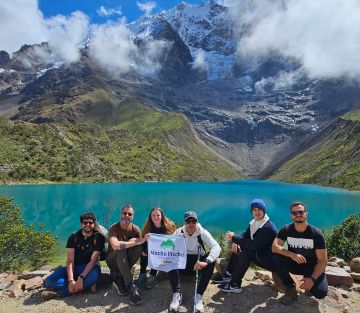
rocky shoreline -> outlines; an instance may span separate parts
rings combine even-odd
[[[251,269],[247,273],[243,282],[243,294],[228,294],[221,292],[215,284],[210,284],[204,296],[205,312],[223,312],[227,313],[234,312],[268,312],[279,313],[292,311],[292,313],[309,312],[330,313],[334,312],[351,313],[360,312],[360,258],[355,258],[349,267],[343,260],[336,258],[331,258],[326,272],[329,282],[329,293],[326,298],[319,300],[301,291],[297,300],[290,307],[282,305],[278,299],[283,295],[277,292],[271,277],[271,272]],[[108,269],[103,267],[100,281],[96,285],[96,290],[82,292],[65,299],[55,299],[45,302],[41,301],[41,295],[44,290],[43,281],[51,272],[50,267],[42,267],[39,271],[25,272],[16,274],[10,273],[0,273],[0,312],[18,313],[23,312],[62,312],[66,313],[79,312],[102,312],[106,313],[113,312],[166,312],[171,298],[171,290],[166,273],[159,276],[159,284],[150,290],[142,290],[143,303],[138,306],[131,306],[127,297],[120,297],[111,286],[111,282]],[[194,279],[182,278],[182,289],[184,296],[184,301],[179,312],[192,312],[192,301],[194,286]],[[137,265],[134,269],[135,277],[140,273]],[[223,261],[218,261],[217,267],[219,268],[223,265]],[[295,281],[299,280],[300,276],[294,276]]]

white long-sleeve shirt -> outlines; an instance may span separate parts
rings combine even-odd
[[[188,255],[189,254],[196,254],[197,256],[198,251],[198,247],[201,246],[198,240],[197,236],[200,235],[204,245],[210,248],[209,254],[207,258],[210,262],[214,262],[220,255],[221,249],[219,245],[208,231],[205,229],[198,222],[195,232],[190,236],[185,236],[185,242]],[[176,230],[173,235],[181,235],[186,232],[185,225]],[[206,253],[201,247],[201,254],[202,256]]]

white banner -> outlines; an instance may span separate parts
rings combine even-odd
[[[173,235],[150,234],[148,241],[148,266],[153,269],[167,272],[176,269],[184,269],[186,266],[187,253],[186,250],[185,240],[183,236]]]

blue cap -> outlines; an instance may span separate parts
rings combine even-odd
[[[259,199],[256,199],[252,200],[252,201],[250,205],[251,211],[254,208],[258,208],[262,210],[263,210],[264,214],[266,211],[266,205],[264,201],[265,200]]]

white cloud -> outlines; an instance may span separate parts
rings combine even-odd
[[[196,53],[194,62],[192,66],[192,68],[200,71],[204,71],[207,72],[208,70],[208,65],[206,64],[205,57],[205,53],[202,49],[198,49]]]
[[[157,6],[155,2],[151,1],[143,3],[137,2],[137,4],[138,8],[142,11],[144,11],[144,15],[148,16],[151,15],[152,10]]]
[[[287,57],[294,57],[303,64],[310,77],[317,78],[333,78],[347,76],[351,78],[357,78],[360,73],[360,2],[356,0],[304,0],[300,1],[296,0],[281,1],[267,0],[244,0],[231,10],[237,20],[239,33],[241,37],[238,47],[238,52],[244,56],[261,56],[276,51]]]
[[[304,78],[304,74],[302,70],[300,69],[301,70],[290,72],[280,72],[277,76],[273,76],[265,78],[263,78],[255,83],[254,90],[255,88],[256,93],[260,93],[261,94],[266,93],[266,90],[282,90],[286,89],[292,85],[297,83],[300,79]]]
[[[0,1],[0,50],[5,50],[11,53],[19,49],[23,44],[30,44],[39,43],[47,40],[46,27],[42,13],[38,8],[38,4],[36,0],[13,0],[11,1]]]
[[[86,15],[80,12],[74,12],[68,17],[59,15],[48,19],[44,18],[41,12],[38,8],[38,1],[34,0],[14,0],[10,1],[4,1],[0,2],[0,50],[5,50],[10,53],[18,50],[22,45],[40,43],[45,41],[49,42],[50,47],[54,50],[59,58],[68,63],[79,60],[79,45],[85,37],[88,27],[88,19]],[[40,55],[42,51],[38,51]]]
[[[103,6],[99,6],[101,7],[97,10],[98,15],[108,17],[108,16],[117,15],[121,16],[122,15],[122,11],[121,7],[113,8],[107,8]]]
[[[55,17],[46,21],[49,37],[48,42],[51,49],[62,59],[69,63],[78,61],[80,57],[80,52],[79,47],[81,43],[85,40],[88,32],[89,25],[89,21],[87,16],[81,12],[77,11],[71,14],[70,17],[59,16],[55,16]]]
[[[109,71],[115,74],[123,74],[133,70],[141,74],[148,75],[153,73],[160,69],[159,57],[164,53],[168,46],[168,43],[160,40],[152,40],[142,43],[137,46],[132,39],[132,35],[125,23],[124,18],[119,22],[109,22],[105,24],[94,26],[93,35],[89,43],[89,51],[91,56],[96,62]]]

